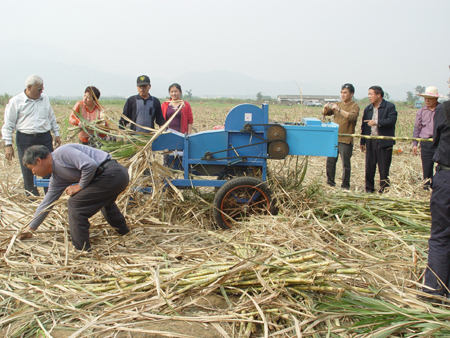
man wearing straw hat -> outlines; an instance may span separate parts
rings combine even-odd
[[[2,137],[5,141],[5,156],[7,160],[11,161],[14,156],[14,151],[12,143],[14,129],[16,132],[16,145],[26,193],[30,193],[35,196],[39,196],[39,193],[33,182],[33,175],[29,169],[22,165],[22,160],[25,150],[32,145],[45,145],[53,152],[53,140],[50,131],[52,131],[55,137],[54,142],[56,147],[61,146],[61,140],[59,134],[59,127],[48,97],[42,93],[44,89],[43,81],[41,77],[36,75],[30,75],[25,82],[26,87],[24,92],[12,97],[5,109],[4,125],[2,128]]]
[[[397,117],[397,112],[394,104],[384,100],[384,90],[379,86],[371,86],[368,92],[369,100],[371,104],[365,108],[362,121],[361,130],[361,135],[380,136],[386,136],[395,137],[395,128]],[[371,193],[375,192],[375,187],[374,180],[377,164],[380,177],[380,186],[379,193],[383,193],[390,185],[389,178],[389,170],[391,164],[394,140],[386,139],[369,139],[361,138],[361,151],[366,151],[365,184],[365,188],[366,192]]]
[[[36,211],[33,219],[28,228],[28,232],[21,235],[20,239],[32,237],[32,234],[45,219],[54,202],[65,192],[69,195],[68,206],[69,227],[73,245],[79,250],[90,250],[89,231],[90,226],[89,218],[100,210],[107,221],[121,236],[127,234],[129,230],[124,217],[115,203],[116,199],[128,186],[129,178],[127,170],[104,151],[80,144],[68,144],[58,148],[52,153],[44,146],[33,146],[27,149],[23,158],[23,164],[31,170],[33,174],[43,177],[51,173],[48,192]]]
[[[434,119],[433,136],[433,144],[436,148],[433,161],[437,163],[436,172],[432,180],[432,192],[430,202],[430,209],[432,221],[431,226],[431,235],[428,242],[429,246],[428,260],[423,291],[431,295],[448,297],[450,293],[450,101],[446,101],[437,106]],[[448,82],[450,88],[450,78]]]
[[[149,92],[151,88],[150,78],[146,75],[142,75],[137,78],[137,86],[138,94],[128,98],[123,109],[123,114],[128,120],[123,117],[119,120],[120,126],[125,126],[130,120],[134,123],[130,123],[130,129],[138,132],[149,133],[152,132],[145,128],[150,128],[155,129],[155,121],[161,127],[165,122],[165,120],[162,113],[160,101],[155,97],[151,96]]]
[[[438,99],[440,96],[436,87],[432,86],[426,88],[425,94],[415,94],[424,97],[425,101],[425,105],[417,111],[415,120],[413,136],[414,138],[431,139],[433,134],[434,118],[436,109],[439,104]],[[424,189],[428,190],[430,186],[433,175],[433,170],[434,166],[433,157],[436,148],[432,142],[420,142],[422,166],[423,169]],[[418,141],[413,141],[413,154],[418,156]]]
[[[323,109],[323,115],[334,115],[334,122],[339,125],[339,134],[354,134],[358,116],[360,109],[358,105],[352,100],[355,90],[352,84],[347,83],[342,85],[340,94],[342,101],[331,105],[326,104]],[[338,136],[338,154],[341,158],[343,169],[341,188],[346,189],[350,189],[351,161],[350,163],[353,151],[353,137],[343,136]],[[326,163],[327,184],[331,186],[336,186],[335,180],[336,164],[339,157],[328,157]]]

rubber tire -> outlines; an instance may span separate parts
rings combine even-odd
[[[261,215],[267,215],[276,213],[276,209],[273,205],[271,191],[263,181],[257,178],[247,176],[234,178],[224,184],[218,191],[215,196],[213,203],[213,215],[216,222],[219,227],[225,229],[230,229],[233,227],[233,223],[239,222],[245,219],[245,216],[239,212],[235,212],[234,215],[230,214],[230,209],[242,210],[245,206],[249,209],[245,211],[245,215],[252,215],[256,214]],[[238,198],[244,198],[254,196],[259,193],[257,200],[250,203],[246,202],[242,203],[238,202],[231,194],[237,194]],[[223,213],[231,217],[233,221],[226,217]]]

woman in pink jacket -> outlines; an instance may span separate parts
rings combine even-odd
[[[193,116],[191,107],[189,103],[181,99],[182,95],[182,90],[180,85],[176,83],[169,86],[169,91],[170,99],[165,102],[161,105],[162,112],[165,119],[167,121],[176,113],[176,115],[169,124],[169,128],[184,134],[188,134],[192,133]],[[181,162],[182,158],[177,155],[176,156],[172,155],[164,155],[164,165],[177,169],[182,170]]]

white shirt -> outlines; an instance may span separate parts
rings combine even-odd
[[[28,98],[24,92],[11,98],[5,109],[4,124],[2,128],[2,139],[5,140],[5,144],[12,144],[12,134],[14,130],[18,131],[25,134],[44,133],[52,130],[55,137],[59,135],[59,129],[54,112],[50,104],[49,98],[43,94],[36,100]]]
[[[371,136],[379,136],[378,127],[378,125],[377,124],[371,127]],[[378,123],[378,107],[373,106],[373,115],[372,120],[376,121],[376,123]]]

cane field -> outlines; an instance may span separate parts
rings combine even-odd
[[[285,160],[268,160],[268,183],[278,207],[278,214],[252,217],[228,230],[219,229],[214,225],[212,204],[215,188],[177,189],[154,189],[152,194],[137,193],[133,187],[159,182],[176,174],[161,166],[162,157],[141,146],[134,157],[121,161],[130,168],[130,186],[117,200],[132,231],[124,236],[118,236],[99,213],[91,218],[91,252],[79,252],[73,248],[68,230],[67,195],[62,196],[32,239],[19,240],[18,236],[31,220],[40,201],[25,198],[18,159],[8,162],[1,150],[0,219],[0,337],[240,337],[450,337],[450,306],[421,301],[423,276],[427,260],[427,242],[430,232],[429,192],[422,189],[423,183],[420,156],[413,156],[411,141],[397,141],[390,172],[391,189],[383,195],[364,193],[364,157],[356,137],[352,161],[351,187],[349,191],[340,189],[342,166],[340,159],[337,164],[336,187],[326,186],[325,158],[288,156]],[[229,110],[244,100],[192,100],[195,132],[201,132],[223,124]],[[269,121],[299,122],[302,117],[321,117],[322,108],[271,104],[269,108]],[[78,142],[77,131],[67,122],[73,103],[54,102],[53,107],[61,129],[63,144]],[[416,109],[399,104],[396,137],[412,137]],[[111,122],[120,118],[124,101],[101,101]],[[360,132],[361,111],[356,133]]]

